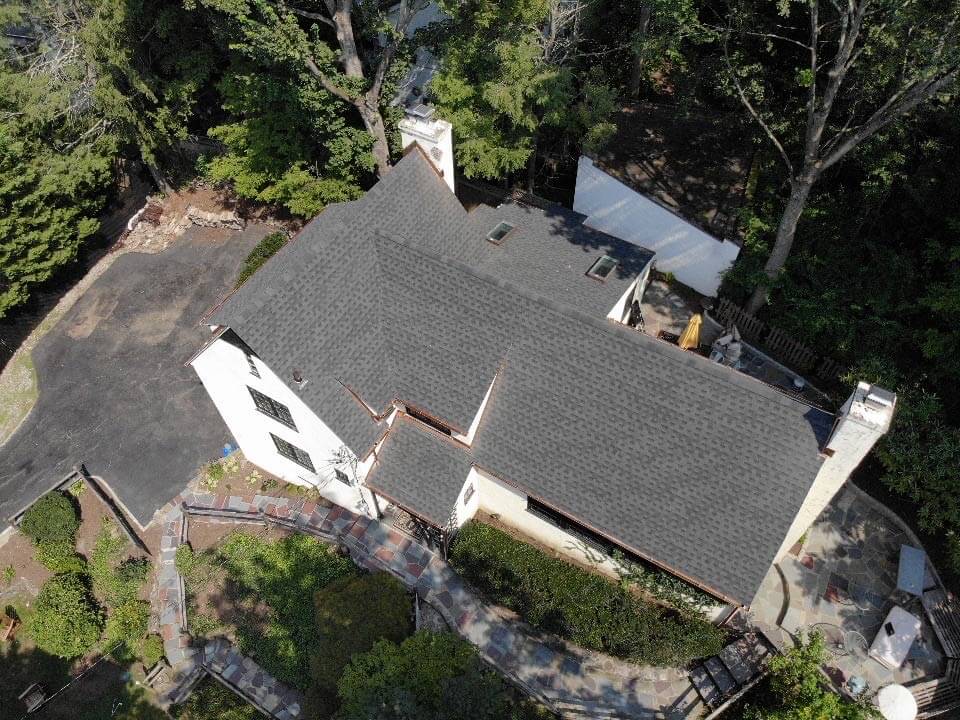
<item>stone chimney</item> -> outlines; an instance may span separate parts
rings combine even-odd
[[[451,190],[454,191],[454,170],[452,136],[452,125],[448,122],[435,117],[435,108],[422,104],[406,108],[406,117],[398,123],[401,134],[402,145],[404,149],[416,142],[429,158]]]
[[[874,445],[890,428],[896,405],[896,394],[861,380],[851,396],[841,408],[829,439],[822,451],[824,459],[820,469],[775,559],[779,561],[815,520]]]

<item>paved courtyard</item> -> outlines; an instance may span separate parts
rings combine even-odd
[[[245,256],[268,230],[263,226],[253,226],[242,232],[194,228],[161,254],[128,253],[117,258],[38,345],[33,353],[39,388],[38,402],[17,432],[0,449],[0,519],[5,520],[82,462],[93,475],[102,476],[140,523],[148,523],[154,512],[185,485],[201,463],[217,456],[230,435],[194,372],[182,364],[209,338],[209,332],[197,324],[203,313],[230,289]]]
[[[918,599],[909,602],[895,596],[900,548],[902,544],[914,544],[893,518],[879,512],[855,489],[846,486],[808,531],[801,548],[795,547],[779,565],[773,567],[764,580],[758,600],[752,608],[752,617],[780,642],[787,644],[800,632],[820,631],[826,639],[830,657],[825,669],[839,687],[855,677],[864,678],[871,694],[884,685],[941,677],[944,667],[942,651]],[[866,654],[888,612],[897,603],[922,620],[921,638],[913,644],[906,662],[897,670],[890,670]]]

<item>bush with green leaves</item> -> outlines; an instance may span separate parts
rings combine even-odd
[[[105,518],[90,555],[89,570],[96,595],[110,607],[119,607],[137,599],[149,573],[150,565],[145,558],[124,557],[128,549],[128,541],[114,522]]]
[[[503,680],[483,663],[468,642],[452,634],[420,631],[399,644],[385,640],[377,641],[370,651],[354,656],[344,672],[338,684],[341,707],[336,717],[340,720],[367,720],[374,717],[379,719],[498,720],[511,717],[515,709]]]
[[[339,578],[358,575],[359,571],[349,558],[340,555],[331,547],[309,536],[294,534],[273,542],[248,533],[236,532],[226,538],[216,553],[217,561],[222,562],[232,588],[239,599],[265,604],[269,609],[265,617],[259,612],[253,615],[240,614],[237,620],[237,643],[242,653],[254,655],[265,670],[280,680],[305,690],[311,686],[310,663],[317,640],[314,599],[314,593]]]
[[[21,521],[20,530],[37,544],[50,543],[74,542],[76,533],[80,524],[80,517],[74,501],[64,493],[55,491],[46,494],[36,501],[25,513]]]
[[[377,640],[400,642],[412,632],[413,607],[411,597],[403,584],[388,573],[376,573],[357,576],[349,575],[337,579],[315,593],[316,625],[318,640],[310,662],[312,685],[309,693],[316,713],[322,716],[331,715],[337,704],[337,683],[351,657],[371,649]]]
[[[143,664],[145,668],[149,669],[155,666],[164,656],[164,648],[163,641],[160,635],[155,634],[151,634],[142,640],[141,655]]]
[[[827,656],[822,636],[814,633],[784,654],[773,657],[769,664],[770,675],[747,700],[742,716],[744,720],[867,720],[880,717],[879,711],[866,700],[849,701],[827,688],[820,669]]]
[[[725,634],[698,614],[675,612],[639,599],[627,589],[600,576],[555,558],[488,525],[472,521],[461,528],[450,550],[450,564],[491,601],[516,611],[535,628],[556,634],[577,644],[643,664],[662,665],[682,665],[693,659],[713,655],[722,648]]]
[[[201,681],[191,693],[185,702],[170,708],[171,715],[178,720],[263,720],[264,716],[254,707],[212,678],[208,677]]]
[[[94,647],[100,637],[103,626],[103,614],[92,595],[83,576],[76,574],[65,574],[53,577],[42,586],[36,601],[34,614],[30,619],[27,629],[39,649],[63,658],[72,658],[82,655]]]
[[[237,279],[237,286],[242,284],[288,242],[288,236],[282,232],[274,232],[264,237],[249,254],[245,260]]]
[[[149,603],[139,600],[134,600],[111,609],[107,618],[103,642],[103,647],[117,660],[124,663],[133,662],[135,658],[143,656],[143,643],[147,635],[150,611]]]
[[[74,542],[69,540],[61,541],[47,541],[36,544],[35,558],[38,562],[55,574],[66,573],[87,573],[87,564],[83,557],[76,553]]]

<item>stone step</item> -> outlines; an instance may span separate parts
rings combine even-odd
[[[697,665],[692,670],[689,677],[697,692],[707,706],[714,707],[720,703],[722,699],[720,692],[706,668],[702,665]]]
[[[736,689],[737,685],[736,681],[718,657],[714,656],[705,660],[704,665],[722,695],[726,696],[732,693]]]

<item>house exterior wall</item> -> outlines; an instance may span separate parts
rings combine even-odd
[[[527,495],[520,490],[510,486],[481,469],[474,467],[470,472],[464,487],[474,484],[476,490],[473,496],[479,496],[477,506],[468,516],[473,517],[479,509],[497,517],[500,522],[515,528],[528,537],[554,550],[569,561],[583,566],[615,580],[621,578],[618,570],[620,566],[614,559],[596,550],[585,546],[581,540],[527,510]],[[733,610],[733,606],[718,603],[705,612],[710,621],[718,622],[726,617]],[[463,523],[468,519],[465,507]],[[458,520],[461,511],[458,503]]]
[[[350,462],[332,462],[342,449],[349,454],[344,444],[269,367],[258,358],[254,359],[260,378],[250,372],[246,355],[242,349],[218,337],[191,362],[221,416],[248,460],[273,475],[287,482],[316,488],[323,497],[355,512],[372,515],[375,510],[368,490],[358,488],[373,462],[372,455],[352,468]],[[248,386],[285,405],[289,410],[296,426],[295,430],[258,410],[253,401]],[[270,432],[309,454],[316,472],[312,473],[306,468],[279,454],[271,438]],[[354,477],[354,485],[348,485],[335,478],[334,468]]]
[[[721,274],[730,267],[741,249],[735,243],[714,238],[596,167],[590,158],[580,157],[578,167],[573,210],[588,216],[585,225],[656,252],[656,268],[663,272],[671,272],[681,282],[706,295],[716,296],[721,280]]]
[[[825,447],[825,458],[818,473],[775,558],[775,562],[779,562],[823,511],[873,446],[889,429],[895,409],[896,397],[891,393],[862,381],[842,408],[832,434]]]

